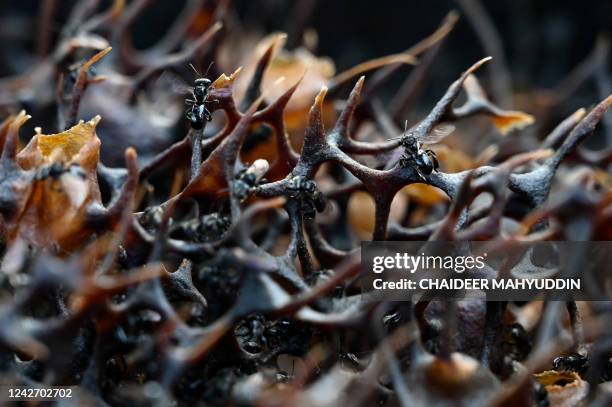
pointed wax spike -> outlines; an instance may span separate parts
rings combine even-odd
[[[138,167],[137,154],[136,150],[132,147],[128,147],[125,151],[124,156],[125,156],[126,166],[129,172],[137,173],[138,171]]]
[[[492,57],[486,57],[476,62],[464,72],[462,74],[459,78],[450,85],[444,95],[439,100],[429,114],[418,124],[414,127],[413,132],[417,138],[422,138],[434,128],[444,116],[463,88],[463,84],[467,77],[481,66],[492,59]]]
[[[14,119],[10,125],[5,139],[4,146],[2,151],[1,160],[13,160],[17,154],[18,142],[18,134],[20,129],[25,122],[31,118],[31,116],[26,114],[23,109]]]
[[[260,61],[264,59],[264,58],[268,59],[268,62],[265,64],[269,63],[269,60],[283,47],[286,41],[287,37],[287,33],[280,33],[273,35],[273,38],[271,39],[269,47],[265,51],[264,55]]]
[[[275,111],[282,114],[282,113],[291,99],[293,95],[302,81],[303,75],[296,83],[289,88],[280,96],[276,100],[271,103],[264,109],[257,114],[267,114],[268,112]]]
[[[302,151],[303,154],[308,154],[307,151],[318,145],[325,143],[325,136],[322,119],[322,114],[323,102],[327,92],[328,88],[323,86],[310,109],[308,123],[305,133]]]
[[[343,137],[347,137],[347,133],[348,125],[358,105],[360,96],[365,80],[365,76],[361,76],[358,81],[357,81],[348,98],[345,106],[339,116],[334,129],[334,133],[336,133]]]
[[[222,74],[213,82],[212,87],[217,89],[232,86],[240,73],[242,69],[242,67],[238,67],[229,77],[226,74]]]
[[[471,66],[464,74],[466,76],[470,74],[471,74],[477,70],[483,65],[493,59],[493,57],[492,56],[488,56],[478,61]]]
[[[318,95],[316,96],[315,101],[312,107],[311,108],[311,115],[315,106],[316,106],[319,116],[322,109],[323,102],[327,93],[328,89],[326,86],[322,86],[322,87]]]

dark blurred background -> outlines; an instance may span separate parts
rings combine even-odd
[[[457,1],[447,0],[427,0],[405,1],[383,0],[290,1],[286,0],[237,0],[230,2],[232,16],[246,28],[262,34],[274,31],[285,31],[289,33],[288,46],[297,45],[301,40],[293,34],[304,21],[318,33],[317,54],[332,57],[336,64],[337,71],[341,71],[367,59],[402,51],[434,31],[446,14],[454,8],[461,13],[461,18],[436,61],[424,102],[433,103],[462,70],[486,54],[473,29]],[[556,85],[592,51],[598,35],[608,32],[612,26],[612,0],[576,0],[483,0],[482,4],[499,32],[503,44],[515,91],[527,91],[536,88],[550,88]],[[4,76],[13,73],[19,59],[31,57],[36,30],[36,16],[43,1],[25,0],[5,0],[0,3],[0,75]],[[153,44],[164,32],[185,4],[185,0],[160,1],[152,1],[134,28],[133,41],[138,48],[145,48]],[[597,92],[593,83],[586,82],[575,94],[567,110],[595,103]],[[75,1],[71,0],[55,0],[60,4],[55,16],[56,34]],[[15,29],[24,21],[29,21],[30,30]],[[403,75],[398,75],[390,87],[401,82]],[[107,7],[111,1],[101,1],[102,8]]]

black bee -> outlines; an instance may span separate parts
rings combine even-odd
[[[244,201],[261,182],[265,182],[264,176],[269,169],[269,163],[263,159],[257,159],[249,167],[243,170],[236,176],[236,180],[234,182],[234,193],[240,201]]]
[[[138,220],[141,225],[150,233],[154,233],[161,224],[164,216],[164,211],[162,207],[158,206],[149,206],[143,211]],[[170,224],[172,223],[170,219]]]
[[[186,237],[188,240],[198,242],[205,242],[214,240],[220,237],[231,225],[231,221],[229,217],[216,213],[212,213],[181,223],[178,227]]]
[[[212,81],[206,77],[211,64],[205,74],[201,75],[191,63],[190,66],[197,75],[192,87],[188,84],[180,77],[170,71],[166,71],[158,78],[156,87],[162,89],[170,89],[173,94],[182,95],[186,95],[189,97],[185,101],[187,108],[185,112],[185,116],[190,122],[192,128],[197,130],[203,128],[205,122],[212,120],[212,114],[207,106],[213,103],[218,103],[218,100],[208,100],[209,92],[212,85]]]
[[[412,166],[416,171],[422,180],[425,180],[425,176],[431,174],[439,168],[439,163],[435,152],[431,150],[422,148],[424,144],[433,144],[437,143],[454,131],[455,127],[451,125],[438,125],[432,131],[422,138],[418,138],[411,132],[407,132],[407,123],[406,121],[404,132],[400,139],[400,144],[404,149],[404,153],[399,161],[400,167]]]
[[[314,218],[316,212],[321,212],[325,209],[326,203],[325,199],[322,193],[318,190],[314,181],[308,180],[301,176],[295,176],[289,180],[288,186],[289,192],[288,196],[293,199],[298,199],[302,210],[305,217],[310,218]]]
[[[514,323],[504,327],[502,334],[500,343],[501,347],[504,351],[504,355],[508,356],[513,360],[522,361],[527,357],[532,348],[532,344],[528,334],[522,326],[518,323]]]
[[[566,356],[558,357],[553,360],[553,368],[556,370],[575,371],[582,375],[590,368],[590,363],[587,357],[579,354],[573,354]]]
[[[212,62],[204,76],[200,75],[193,65],[189,64],[198,76],[195,80],[193,88],[191,92],[193,99],[187,99],[186,102],[188,107],[185,113],[187,118],[190,122],[192,128],[198,130],[203,128],[205,121],[212,121],[212,115],[206,106],[211,103],[218,103],[218,100],[208,100],[208,96],[212,81],[205,77],[212,64]]]

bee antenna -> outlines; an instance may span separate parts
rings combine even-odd
[[[405,120],[404,131],[402,135],[403,136],[394,137],[389,139],[389,140],[393,140],[400,139],[404,137],[405,137],[407,131],[408,121],[409,120]]]
[[[207,76],[211,67],[213,66],[214,62],[215,61],[211,61],[204,75],[204,77],[208,77]]]
[[[201,74],[199,72],[191,62],[189,65],[198,77],[201,77]]]

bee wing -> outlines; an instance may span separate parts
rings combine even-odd
[[[139,107],[142,111],[151,116],[154,123],[161,126],[169,126],[175,124],[184,109],[184,101],[192,95],[192,90],[182,78],[170,71],[164,71],[155,81],[140,94],[138,95]]]
[[[193,87],[187,84],[181,77],[174,73],[170,71],[166,70],[158,78],[153,86],[154,90],[160,90],[165,92],[169,92],[182,95],[183,96],[192,94]]]
[[[432,131],[423,137],[419,141],[423,144],[434,144],[439,142],[443,139],[449,135],[455,130],[455,126],[448,124],[442,124],[434,127]]]

